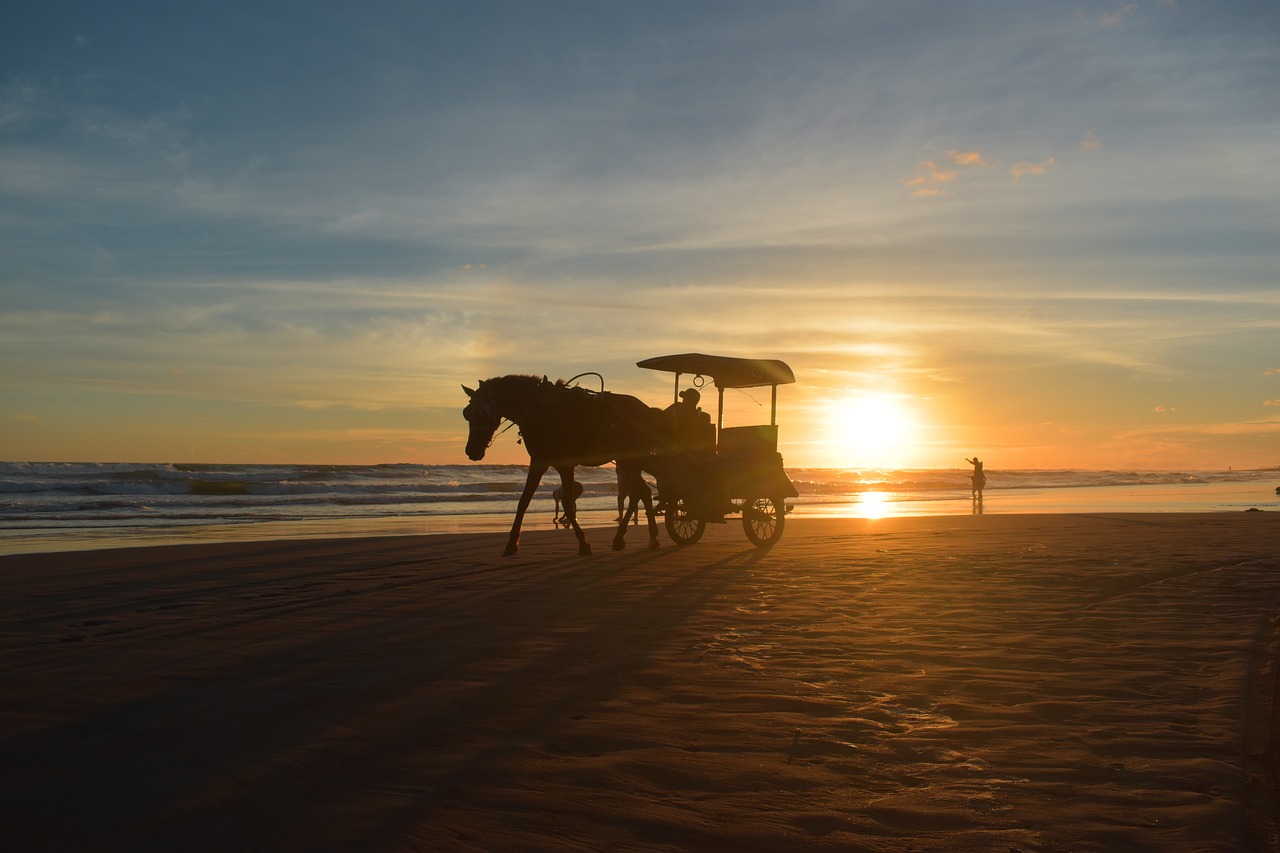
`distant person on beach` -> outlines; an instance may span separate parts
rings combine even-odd
[[[966,458],[966,461],[974,466],[974,470],[971,477],[972,491],[972,495],[976,500],[981,500],[983,490],[986,484],[986,479],[983,467],[983,462],[976,456],[971,459]]]
[[[553,498],[555,505],[555,514],[553,518],[553,524],[558,524],[568,527],[571,523],[567,515],[562,515],[561,510],[561,505],[564,498],[563,485],[555,489],[553,493]],[[583,484],[575,479],[574,486],[574,496],[575,506],[583,491]]]

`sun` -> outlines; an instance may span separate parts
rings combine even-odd
[[[918,427],[916,418],[902,397],[880,393],[859,393],[833,403],[828,414],[828,455],[834,467],[891,469],[905,467],[917,454],[916,446]]]

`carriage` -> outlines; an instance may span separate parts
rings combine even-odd
[[[740,514],[746,537],[756,546],[767,547],[782,537],[789,499],[799,495],[786,473],[778,449],[777,386],[796,382],[790,367],[783,361],[687,353],[650,358],[636,363],[639,367],[674,374],[674,402],[665,411],[672,442],[661,454],[653,470],[658,486],[658,507],[670,538],[678,544],[694,544],[701,538],[708,523],[726,523],[726,516]],[[761,387],[771,388],[769,424],[724,427],[724,390]],[[695,390],[712,382],[717,392],[716,419],[713,425],[709,414],[696,407],[681,389],[681,376],[691,376]]]

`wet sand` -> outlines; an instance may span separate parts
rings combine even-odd
[[[528,533],[518,558],[501,559],[502,534],[256,542],[22,555],[1,558],[0,847],[12,850],[738,850],[947,851],[1277,850],[1277,618],[1280,614],[1280,514],[1242,511],[1237,514],[1000,515],[869,519],[790,519],[783,540],[767,552],[751,547],[736,524],[713,528],[699,545],[649,552],[636,531],[626,552],[609,552],[607,531],[591,531],[596,555],[579,559],[568,532]]]

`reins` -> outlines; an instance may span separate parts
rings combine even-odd
[[[495,432],[486,445],[486,449],[488,449],[500,435],[504,433],[514,426],[516,426],[516,422],[513,420],[503,418],[503,420],[509,420],[507,426]],[[517,443],[521,443],[523,437],[521,434]]]

